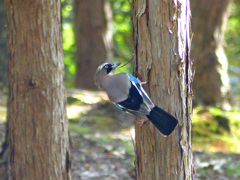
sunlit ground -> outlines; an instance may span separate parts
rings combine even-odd
[[[121,177],[123,180],[134,176],[134,139],[135,134],[133,117],[127,115],[108,102],[106,94],[102,92],[96,92],[77,90],[67,90],[68,98],[68,103],[67,112],[69,120],[69,127],[71,139],[73,159],[73,179],[84,178],[105,177],[114,176],[111,178]],[[195,166],[197,170],[198,179],[206,179],[208,176],[212,178],[216,177],[217,179],[221,177],[231,179],[240,179],[240,156],[232,153],[240,153],[240,112],[236,110],[228,111],[224,112],[218,108],[198,108],[194,108],[192,121],[193,123],[193,146],[195,161]],[[6,122],[6,97],[0,102],[0,123]],[[1,126],[0,131],[1,138],[5,137]],[[103,166],[109,171],[100,170]]]
[[[218,108],[211,107],[209,108],[196,108],[194,109],[192,123],[193,121],[193,146],[194,150],[202,151],[215,152],[222,152],[229,153],[229,152],[236,153],[240,153],[240,112],[237,110],[227,111],[223,111]]]
[[[240,114],[237,110],[224,112],[217,108],[204,108],[195,108],[193,114],[193,146],[196,172],[197,171],[197,180],[210,179],[240,179],[240,156],[233,153],[240,153],[240,133],[238,129],[240,129]],[[110,103],[107,100],[106,95],[102,95],[99,100],[99,95],[89,94],[87,92],[81,92],[81,102],[85,102],[83,110],[81,116],[77,117],[80,113],[73,110],[74,108],[79,109],[78,107],[83,105],[81,105],[74,103],[69,106],[68,110],[73,109],[67,113],[74,119],[70,119],[70,125],[69,129],[73,131],[77,131],[82,134],[85,138],[93,141],[104,147],[109,154],[124,160],[124,164],[131,163],[130,169],[134,168],[134,138],[135,134],[132,117],[123,114]],[[94,99],[95,95],[99,101],[90,102],[90,99]],[[90,178],[91,172],[96,170],[87,171]],[[74,113],[79,114],[74,116]]]
[[[219,152],[223,152],[227,153],[229,152],[236,153],[240,153],[240,112],[237,110],[227,111],[223,111],[216,107],[202,108],[196,107],[193,112],[193,117],[192,121],[193,125],[193,149],[198,151]],[[95,93],[86,91],[81,91],[81,93],[75,94],[73,92],[73,96],[68,98],[75,98],[76,102],[68,106],[68,116],[70,120],[71,125],[71,119],[81,118],[80,122],[85,120],[84,115],[87,115],[89,111],[93,109],[93,106],[97,104],[107,100],[106,94],[102,92]],[[111,124],[111,118],[108,117],[109,112],[107,111],[110,105],[105,109],[105,113],[100,110],[91,113],[89,118],[92,123],[96,123],[101,127],[107,129]],[[132,126],[128,128],[121,131],[125,133],[120,132],[108,133],[109,136],[125,136],[122,134],[132,135],[130,136],[134,137],[134,127]],[[114,112],[118,113],[118,111],[114,109]],[[79,101],[77,104],[77,99]]]

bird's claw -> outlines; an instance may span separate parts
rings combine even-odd
[[[138,123],[141,128],[147,121],[148,120],[139,119],[138,117],[137,121],[137,125]]]
[[[147,81],[143,81],[145,82],[140,82],[141,85],[143,85],[147,83]]]

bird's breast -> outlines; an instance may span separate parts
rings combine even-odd
[[[113,75],[106,77],[103,81],[102,86],[105,91],[106,91],[109,98],[112,102],[119,102],[123,101],[127,99],[129,94],[129,90],[131,86],[131,84],[129,80],[126,75],[127,74],[116,74],[118,75]]]

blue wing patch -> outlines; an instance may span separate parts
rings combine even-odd
[[[141,82],[140,83],[139,79],[128,73],[125,74],[129,77],[129,79],[130,81],[136,83],[136,84],[140,84]]]

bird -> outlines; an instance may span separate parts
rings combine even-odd
[[[155,105],[149,97],[145,91],[142,86],[146,82],[141,82],[139,79],[128,73],[123,73],[123,72],[115,74],[111,73],[122,63],[111,63],[107,62],[102,64],[98,67],[94,76],[94,81],[97,86],[105,90],[107,94],[109,99],[116,107],[125,112],[135,116],[138,118],[138,123],[142,126],[149,119],[157,128],[163,136],[169,136],[174,130],[178,123],[178,120],[172,115]]]

